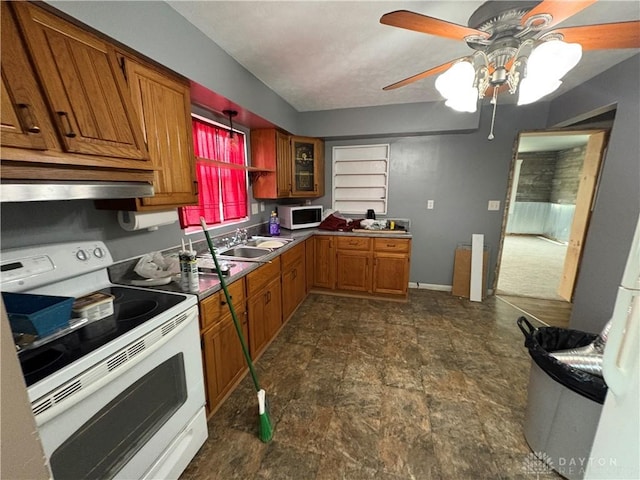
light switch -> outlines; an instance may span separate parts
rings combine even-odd
[[[258,203],[251,203],[251,214],[253,215],[257,215],[259,212],[259,207]]]
[[[427,209],[434,209],[434,200],[428,200],[427,203]]]
[[[500,210],[500,201],[496,200],[492,200],[488,202],[488,210],[491,211],[496,211]]]

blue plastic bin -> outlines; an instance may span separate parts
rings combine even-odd
[[[66,297],[3,292],[2,294],[13,333],[26,333],[43,337],[49,335],[62,328],[68,327],[74,300],[74,297]]]

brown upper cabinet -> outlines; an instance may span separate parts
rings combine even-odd
[[[119,51],[118,60],[124,72],[136,115],[142,128],[151,161],[155,169],[154,176],[154,197],[109,202],[111,201],[97,202],[100,208],[119,208],[138,211],[162,209],[191,204],[198,204],[198,189],[195,165],[190,107],[190,85],[187,81],[151,66],[141,60]]]
[[[130,165],[147,162],[149,158],[140,126],[135,116],[127,88],[113,46],[104,40],[28,2],[13,2],[13,6],[24,35],[26,43],[45,94],[45,99],[50,109],[54,124],[65,151],[75,153],[127,159]]]
[[[1,8],[1,36],[2,54],[0,58],[2,78],[0,121],[1,142],[3,147],[13,147],[38,150],[45,150],[56,143],[45,104],[37,82],[8,3],[2,1]]]
[[[253,193],[255,198],[310,198],[324,196],[324,150],[322,140],[316,138],[293,136],[288,135],[275,129],[260,129],[251,131],[251,149],[252,167],[275,170],[275,173],[267,173],[260,176],[253,182]]]

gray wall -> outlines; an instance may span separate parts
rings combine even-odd
[[[549,113],[548,126],[565,125],[575,120],[583,120],[608,105],[617,104],[617,109],[609,144],[602,171],[595,204],[584,246],[584,251],[575,292],[571,327],[594,332],[600,331],[611,315],[616,294],[616,289],[620,282],[640,208],[640,98],[640,54],[597,76],[553,101]]]
[[[509,106],[500,106],[497,113],[495,138],[492,142],[487,140],[491,116],[489,105],[483,107],[479,129],[473,133],[392,137],[379,136],[374,138],[334,140],[326,143],[325,154],[327,195],[321,200],[326,209],[331,207],[331,151],[333,146],[386,143],[390,143],[389,202],[388,217],[409,217],[412,222],[413,245],[410,281],[435,285],[452,285],[454,252],[458,243],[470,243],[472,234],[482,233],[491,252],[488,286],[492,284],[496,262],[510,167],[513,157],[513,147],[519,130],[539,128],[545,123],[548,105],[540,103],[525,109]],[[488,200],[501,200],[501,211],[487,211]],[[428,199],[435,200],[435,208],[431,211],[426,208]]]

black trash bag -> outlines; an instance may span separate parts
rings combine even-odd
[[[517,319],[518,326],[525,336],[525,345],[528,349],[530,355],[537,365],[553,379],[580,395],[603,405],[607,390],[607,385],[602,378],[572,367],[552,357],[549,352],[586,346],[594,341],[598,335],[580,331],[554,327],[535,328],[524,316]]]

